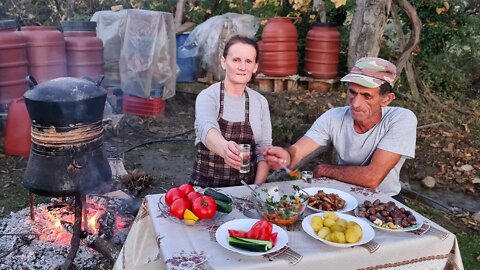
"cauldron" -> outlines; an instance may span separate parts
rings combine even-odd
[[[103,130],[102,121],[107,92],[100,84],[84,78],[61,77],[36,85],[34,80],[30,79],[31,89],[24,94],[25,101],[32,124],[32,146],[29,159],[23,180],[23,185],[32,192],[39,195],[56,197],[73,195],[90,192],[101,184],[111,181],[111,170],[103,150]]]

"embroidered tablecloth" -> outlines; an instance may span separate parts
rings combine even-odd
[[[164,194],[147,195],[113,269],[143,270],[154,269],[259,269],[263,270],[272,269],[378,269],[416,269],[421,270],[432,269],[464,269],[455,235],[425,217],[423,224],[432,227],[427,233],[391,232],[375,229],[375,236],[372,243],[378,247],[374,252],[363,246],[341,248],[329,246],[307,235],[302,229],[287,231],[289,239],[287,246],[304,257],[297,264],[292,265],[280,255],[271,261],[262,256],[246,256],[225,249],[216,242],[214,236],[216,228],[227,221],[240,218],[255,212],[248,200],[250,192],[245,185],[220,189],[234,198],[234,210],[228,214],[217,214],[212,220],[202,220],[191,226],[186,225],[180,220],[169,215],[168,208],[164,202]],[[338,189],[350,193],[360,202],[367,199],[372,201],[378,198],[382,201],[394,200],[379,192],[329,179],[321,178],[309,183],[299,180],[290,182],[304,188],[315,186]],[[305,215],[314,213],[307,208]]]

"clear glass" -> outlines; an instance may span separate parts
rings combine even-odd
[[[312,183],[313,176],[313,172],[311,171],[303,171],[302,170],[301,175],[302,180],[303,180],[308,183]]]
[[[251,145],[247,144],[239,144],[239,146],[240,156],[242,160],[242,164],[240,167],[239,172],[242,173],[246,173],[250,172],[250,153]]]

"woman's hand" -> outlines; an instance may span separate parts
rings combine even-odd
[[[240,152],[238,149],[238,144],[233,141],[227,141],[227,142],[224,147],[223,151],[223,155],[225,163],[231,167],[237,169],[239,169],[242,163],[242,160],[240,156]]]
[[[291,160],[289,152],[284,149],[283,148],[274,146],[275,147],[266,148],[260,150],[260,153],[265,156],[265,160],[271,169],[278,170],[287,167],[290,165]]]

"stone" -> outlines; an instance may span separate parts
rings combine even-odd
[[[480,211],[475,213],[472,215],[472,218],[478,223],[480,223]]]
[[[466,164],[461,166],[461,170],[466,171],[464,172],[468,172],[474,169],[472,165]]]
[[[435,178],[431,176],[428,176],[424,178],[421,182],[424,187],[429,188],[431,189],[435,187],[436,181],[436,179]]]
[[[480,178],[479,177],[475,177],[472,181],[473,184],[480,184]]]

